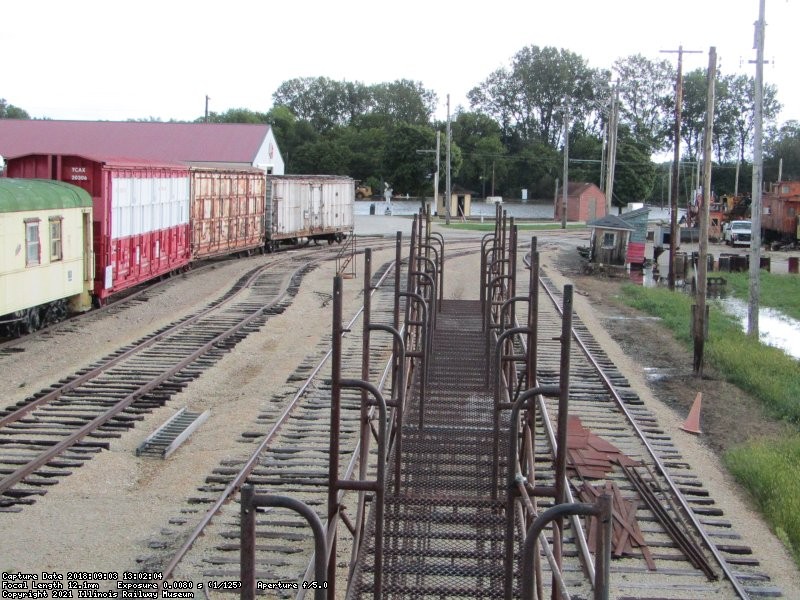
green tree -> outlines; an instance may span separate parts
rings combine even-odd
[[[268,122],[268,114],[256,112],[245,108],[232,108],[223,113],[209,112],[208,122],[213,123],[234,123],[259,124]],[[201,122],[205,120],[203,116],[196,121]]]
[[[647,144],[633,136],[627,127],[621,127],[618,138],[616,165],[615,166],[614,191],[611,205],[624,206],[632,202],[641,202],[651,197],[658,180],[655,166],[651,160],[650,149]]]
[[[618,83],[620,105],[620,122],[626,124],[635,138],[647,144],[653,153],[664,150],[667,146],[673,121],[675,71],[667,60],[652,61],[639,54],[615,60],[612,70]]]
[[[782,171],[782,177],[783,181],[800,179],[800,122],[792,120],[785,123],[772,138],[766,141],[765,148],[765,180],[778,180],[779,161],[783,160]],[[768,172],[772,177],[767,177]]]
[[[726,94],[730,101],[720,107],[723,111],[719,118],[727,119],[731,122],[728,129],[723,130],[725,134],[735,139],[735,146],[738,150],[738,160],[745,161],[746,150],[752,146],[752,138],[755,100],[755,80],[753,76],[739,75],[726,78]],[[763,118],[764,130],[775,126],[777,116],[782,107],[777,98],[777,88],[773,85],[765,84],[763,92]],[[733,146],[733,140],[729,145]]]
[[[306,143],[299,146],[295,152],[293,168],[294,172],[308,174],[350,175],[350,163],[353,158],[352,153],[347,146],[334,139],[320,139],[313,142]]]
[[[683,86],[683,96],[681,116],[681,134],[684,153],[690,161],[696,161],[701,156],[703,133],[706,121],[706,112],[707,78],[705,69],[696,69],[684,75]]]
[[[353,115],[367,109],[368,103],[368,94],[362,88],[362,84],[341,82],[324,77],[307,77],[291,79],[280,84],[272,96],[274,105],[285,105],[299,119],[309,121],[317,132],[324,132],[336,126],[347,125]]]
[[[485,197],[487,193],[491,194],[492,188],[499,189],[507,177],[508,165],[504,159],[507,152],[502,142],[500,126],[492,119],[486,115],[472,112],[459,112],[451,127],[453,141],[462,151],[463,162],[459,171],[456,183]]]
[[[271,125],[283,157],[287,173],[304,173],[300,168],[300,163],[295,164],[295,158],[300,147],[306,144],[313,143],[319,139],[319,135],[308,121],[299,120],[287,106],[278,105],[273,107],[265,116],[265,121]]]
[[[358,82],[339,82],[323,77],[310,78],[296,78],[283,82],[273,95],[273,104],[287,106],[298,119],[308,121],[316,131],[323,133],[339,126],[353,125],[359,127],[392,127],[400,123],[428,125],[436,107],[437,99],[435,93],[425,89],[421,83],[405,79],[368,86]]]
[[[582,121],[596,110],[595,88],[597,83],[597,72],[587,66],[585,59],[567,50],[548,47],[529,46],[521,50],[513,57],[511,69],[499,69],[493,73],[481,84],[467,93],[472,109],[488,115],[499,122],[508,140],[512,129],[525,142],[537,138],[546,144],[555,146],[562,137],[564,111],[568,109],[572,119]]]
[[[388,137],[387,130],[380,128],[365,128],[361,129],[351,126],[338,128],[331,133],[330,138],[336,139],[337,143],[348,149],[350,159],[347,174],[357,180],[366,182],[370,180],[379,182],[384,179],[383,166],[383,158]]]
[[[395,192],[401,194],[422,195],[431,193],[432,187],[433,162],[429,153],[421,153],[417,151],[435,148],[435,131],[429,127],[401,123],[388,133],[383,160],[383,169],[385,180],[391,185]],[[462,161],[460,148],[455,144],[451,144],[451,177],[456,180]],[[441,165],[440,192],[444,180],[445,164],[443,159]]]
[[[576,123],[570,131],[569,150],[570,159],[569,170],[569,177],[571,181],[591,182],[600,185],[600,176],[603,147],[602,139],[588,131],[584,124]]]
[[[539,140],[535,139],[510,156],[507,162],[508,168],[508,174],[505,183],[500,189],[498,193],[504,197],[519,198],[522,189],[527,189],[531,198],[552,198],[554,193],[555,179],[562,177],[563,155],[555,148]]]
[[[437,97],[435,93],[425,89],[422,83],[403,79],[388,83],[378,84],[371,86],[371,103],[370,112],[382,120],[385,127],[397,126],[401,123],[420,126],[429,126],[437,104]]]
[[[25,110],[7,103],[6,99],[0,98],[0,118],[5,119],[30,119],[29,114]]]

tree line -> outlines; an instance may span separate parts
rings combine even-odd
[[[533,197],[552,198],[562,171],[564,126],[569,128],[570,180],[599,183],[612,98],[616,96],[620,105],[613,203],[619,205],[642,200],[657,202],[665,199],[669,165],[653,161],[673,147],[673,135],[676,69],[669,61],[635,55],[618,59],[609,69],[590,68],[585,58],[569,50],[531,45],[514,54],[509,64],[490,73],[467,93],[469,107],[457,107],[452,118],[452,182],[480,196],[497,195],[519,197],[523,188]],[[346,174],[378,190],[383,182],[390,182],[395,192],[417,196],[432,194],[437,130],[442,133],[441,169],[444,173],[444,122],[435,118],[438,96],[419,82],[405,79],[373,85],[308,76],[284,81],[272,95],[272,107],[264,113],[242,107],[208,115],[211,122],[269,123],[273,128],[289,173]],[[754,80],[750,75],[717,73],[713,144],[715,162],[711,183],[717,194],[750,189],[752,169],[748,161],[752,144]],[[800,178],[800,123],[792,120],[778,127],[776,120],[781,107],[775,86],[764,86],[765,181],[777,179],[778,162],[782,157],[784,179]],[[701,156],[707,90],[705,69],[697,69],[684,74],[682,113],[681,146],[685,170],[682,196],[689,196],[690,175]],[[27,118],[26,112],[0,99],[0,118]]]

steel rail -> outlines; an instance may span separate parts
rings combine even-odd
[[[164,382],[209,351],[212,347],[236,333],[273,306],[281,302],[288,295],[289,283],[292,278],[306,266],[304,265],[295,270],[291,275],[287,276],[283,291],[272,301],[214,338],[171,367],[160,375],[118,401],[109,409],[73,432],[60,442],[52,446],[46,451],[41,453],[34,459],[18,469],[0,481],[0,493],[4,492],[48,462],[120,413],[141,397],[155,389]]]
[[[578,345],[600,377],[603,384],[645,447],[660,475],[665,479],[670,490],[676,497],[685,514],[722,570],[726,577],[731,583],[740,599],[747,600],[750,596],[738,581],[727,562],[705,531],[702,525],[696,517],[661,460],[632,415],[625,405],[623,400],[597,360],[583,341],[576,329],[572,327],[572,335]],[[544,280],[540,278],[541,285],[560,315],[561,309],[553,294]],[[525,259],[527,265],[528,255]]]
[[[0,427],[16,422],[36,408],[42,405],[57,399],[62,395],[71,391],[101,374],[111,367],[150,347],[157,342],[175,333],[184,327],[192,324],[201,318],[227,304],[251,286],[254,281],[267,269],[276,265],[280,260],[273,261],[256,269],[240,287],[237,291],[219,301],[203,308],[197,313],[180,320],[169,328],[150,337],[109,360],[59,387],[28,403],[16,410],[0,418]]]
[[[313,380],[334,353],[332,347],[325,354],[303,383],[292,399],[278,418],[269,432],[254,450],[240,471],[221,493],[192,531],[162,572],[165,578],[171,577],[175,569],[213,518],[228,501],[231,496],[243,485],[247,478],[257,466],[263,452],[272,442],[297,407],[298,403],[312,384]],[[344,328],[345,334],[361,315],[364,309],[363,303]],[[373,287],[372,294],[376,292],[391,272],[393,267],[389,267]],[[324,527],[330,526],[326,522]]]

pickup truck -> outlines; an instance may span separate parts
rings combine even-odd
[[[751,238],[751,221],[747,220],[735,220],[723,225],[723,239],[726,245],[737,246],[737,245],[750,246]]]

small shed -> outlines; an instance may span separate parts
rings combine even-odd
[[[592,230],[591,247],[589,261],[600,265],[623,266],[627,263],[627,252],[631,234],[635,228],[618,216],[607,215],[588,224]]]
[[[576,222],[589,222],[607,215],[605,195],[596,184],[584,182],[568,182],[567,187],[567,221]],[[554,219],[557,223],[562,220],[563,186],[557,192],[554,210]]]
[[[454,186],[451,188],[450,209],[450,216],[456,218],[469,217],[471,214],[471,202],[472,192],[459,186]],[[445,202],[446,192],[437,198],[437,204],[436,209],[439,217],[443,217],[446,213],[446,207]]]
[[[627,262],[633,265],[643,265],[645,260],[645,253],[647,238],[648,221],[650,209],[647,206],[639,209],[630,211],[619,215],[621,219],[633,228],[629,238],[627,254]]]

